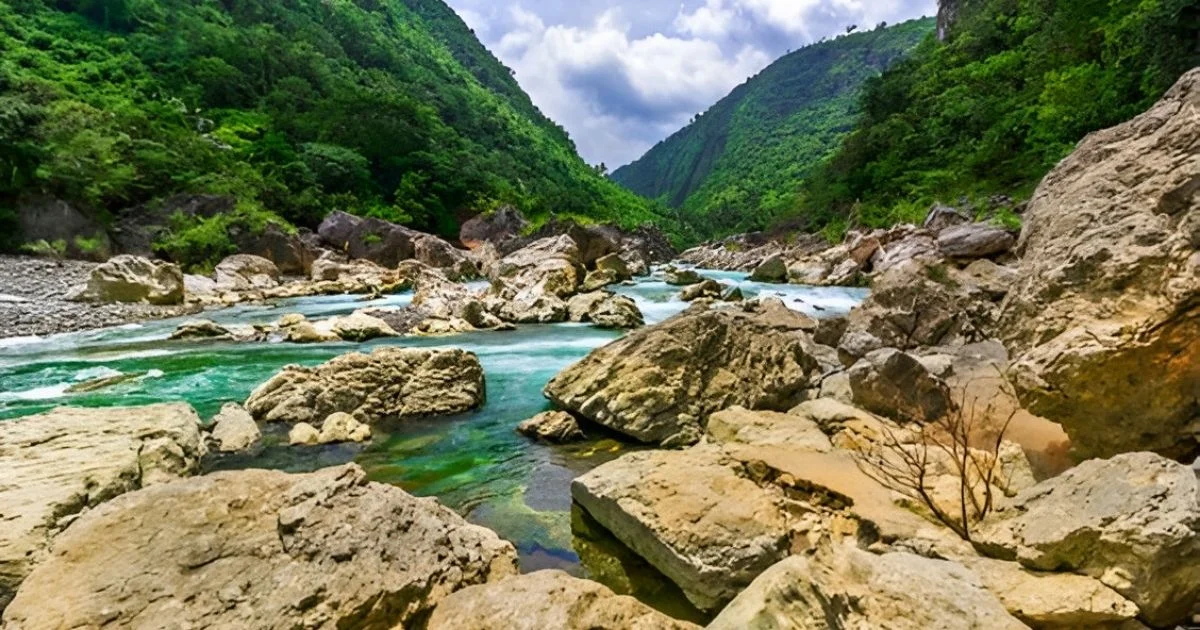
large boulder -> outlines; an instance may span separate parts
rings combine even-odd
[[[414,259],[430,267],[441,269],[454,280],[466,280],[473,279],[479,276],[479,271],[476,264],[466,252],[455,247],[443,239],[427,234],[420,234],[414,240]]]
[[[476,249],[488,243],[498,246],[520,236],[529,224],[520,211],[510,206],[501,206],[493,211],[478,215],[462,224],[459,234],[459,239],[467,248]]]
[[[757,282],[774,283],[783,283],[787,282],[788,276],[788,266],[781,255],[777,254],[768,258],[758,265],[751,274],[750,280]]]
[[[804,330],[813,324],[808,317],[787,309],[779,300],[768,300],[739,309],[709,310],[685,313],[654,326],[640,329],[600,349],[556,376],[545,388],[545,395],[561,408],[646,443],[689,444],[699,440],[708,415],[737,404],[756,409],[785,410],[797,404],[822,369],[814,355],[815,345]]]
[[[572,482],[572,498],[617,538],[678,585],[692,603],[702,610],[716,610],[734,597],[760,573],[789,554],[790,540],[788,522],[769,494],[744,475],[741,462],[731,459],[718,447],[700,446],[680,452],[656,451],[633,453],[599,467]]]
[[[1013,562],[977,557],[963,557],[955,559],[976,573],[987,590],[996,596],[1010,613],[1031,627],[1041,630],[1055,629],[1074,630],[1085,628],[1101,628],[1134,630],[1142,626],[1133,621],[1139,612],[1137,606],[1094,578],[1077,574],[1030,571]]]
[[[952,227],[942,230],[937,237],[938,248],[944,256],[957,259],[977,259],[997,256],[1010,252],[1017,240],[1010,231],[985,223],[971,223]]]
[[[114,302],[129,303],[147,303],[157,305],[183,304],[185,294],[183,273],[177,265],[136,256],[122,255],[115,257],[93,269],[86,284],[72,295],[73,300],[89,302],[110,303]]]
[[[741,630],[749,628],[786,628],[800,630],[826,630],[830,628],[887,628],[893,630],[1019,630],[1027,627],[1009,614],[995,596],[986,591],[975,574],[958,564],[905,553],[873,554],[852,548],[840,548],[811,556],[793,556],[770,568],[723,610],[710,626],[709,630]]]
[[[0,611],[8,604],[21,581],[46,555],[51,539],[83,512],[121,494],[196,473],[205,448],[200,435],[200,417],[187,404],[162,404],[142,407],[95,409],[61,407],[46,413],[0,423],[0,523]]]
[[[234,403],[226,403],[212,420],[210,438],[219,452],[235,452],[247,450],[261,438],[261,432],[254,419],[241,405]]]
[[[299,275],[309,275],[312,264],[319,254],[319,248],[308,240],[316,240],[311,233],[307,233],[308,239],[302,234],[295,234],[273,222],[269,222],[260,233],[248,232],[231,235],[239,252],[256,256],[269,260],[284,274]]]
[[[847,355],[848,364],[870,351],[885,347],[909,350],[920,347],[961,345],[989,338],[988,333],[994,322],[996,307],[988,295],[964,280],[955,268],[913,260],[898,265],[875,277],[869,297],[850,313],[841,346]],[[869,338],[877,341],[864,345],[861,341]]]
[[[463,284],[453,282],[436,271],[425,269],[416,274],[413,298],[411,305],[414,309],[418,309],[428,317],[444,320],[462,319],[475,329],[494,329],[502,326],[503,322],[488,311],[482,295],[476,293]]]
[[[280,270],[272,261],[258,256],[243,254],[238,254],[224,259],[216,266],[214,274],[218,289],[224,291],[240,291],[269,289],[278,286],[280,277]]]
[[[1029,569],[1048,571],[1072,571],[1090,575],[1138,605],[1143,620],[1154,626],[1167,626],[1183,622],[1200,599],[1200,484],[1193,469],[1150,453],[1132,453],[1105,460],[1092,460],[1023,492],[991,518],[975,537],[986,552],[1017,561]]]
[[[504,297],[511,298],[518,293],[526,292],[536,295],[547,295],[559,298],[567,298],[576,293],[585,276],[585,272],[579,247],[574,240],[565,235],[536,241],[523,248],[505,256],[496,266],[494,280],[502,284]]]
[[[629,297],[606,291],[579,294],[571,298],[567,303],[567,315],[571,322],[592,323],[601,328],[624,329],[639,328],[645,324],[643,315],[635,302]]]
[[[1019,246],[1022,257],[1018,278],[1006,300],[1000,325],[1002,338],[1014,352],[1016,384],[1023,402],[1032,412],[1063,424],[1081,456],[1102,456],[1145,449],[1190,462],[1200,451],[1200,342],[1200,165],[1200,128],[1195,119],[1200,103],[1200,69],[1186,74],[1154,108],[1127,123],[1089,136],[1043,180],[1029,205]]]
[[[325,218],[318,228],[317,233],[325,244],[336,251],[344,253],[352,259],[365,259],[385,267],[394,268],[400,261],[413,258],[415,253],[414,240],[422,234],[414,230],[379,219],[359,217],[340,211],[335,211]]]
[[[950,414],[956,406],[951,392],[945,381],[933,374],[916,358],[899,350],[889,348],[871,352],[852,366],[848,372],[849,380],[854,402],[864,409],[903,422],[923,423],[934,422]]]
[[[545,570],[463,589],[444,599],[435,610],[427,626],[429,630],[682,630],[699,628],[693,624],[673,619],[628,596],[615,594],[612,590],[598,583],[573,577],[561,571]]]
[[[446,415],[468,411],[481,405],[484,399],[484,375],[478,359],[474,354],[458,349],[437,350],[386,347],[377,349],[369,354],[353,353],[340,356],[316,367],[289,366],[254,390],[244,405],[259,421],[318,424],[334,412],[344,412],[367,424],[425,416]]]
[[[586,437],[575,418],[567,413],[559,411],[549,411],[537,415],[521,423],[517,428],[517,432],[528,437],[547,442],[560,444],[581,441]]]
[[[57,539],[53,554],[30,575],[3,616],[8,628],[116,626],[120,627],[333,628],[411,628],[449,594],[464,587],[516,574],[516,551],[492,532],[472,525],[432,499],[418,499],[393,486],[368,482],[362,469],[351,465],[302,475],[260,470],[218,473],[127,494],[86,514]]]

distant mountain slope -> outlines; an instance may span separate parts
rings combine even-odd
[[[843,136],[853,128],[857,114],[857,95],[863,83],[896,61],[929,35],[934,27],[934,19],[923,19],[821,42],[788,54],[742,85],[685,128],[656,146],[640,159],[614,172],[611,178],[635,192],[681,209],[687,223],[702,237],[756,229],[766,225],[776,216],[794,208],[801,180],[838,145]]]
[[[12,228],[26,198],[47,196],[65,201],[109,225],[131,210],[179,193],[235,196],[236,210],[213,217],[177,221],[163,244],[165,253],[195,261],[209,260],[230,248],[222,233],[261,229],[268,221],[313,226],[334,209],[401,221],[422,229],[456,234],[455,216],[511,202],[536,219],[553,213],[631,225],[655,219],[647,202],[602,177],[579,157],[565,132],[539,112],[506,68],[480,44],[465,24],[440,0],[16,0],[0,3],[0,200],[0,247],[21,245]]]

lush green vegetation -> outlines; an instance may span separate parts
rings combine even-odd
[[[536,109],[505,67],[492,56],[442,0],[10,0],[0,4],[0,221],[13,221],[13,206],[21,195],[36,192],[58,196],[110,221],[127,209],[180,192],[230,194],[239,201],[233,214],[202,220],[180,218],[160,245],[171,254],[190,261],[208,259],[230,247],[224,235],[231,227],[259,229],[269,221],[312,226],[334,209],[381,217],[444,233],[456,233],[456,216],[512,202],[535,218],[553,213],[572,214],[632,226],[655,218],[647,202],[604,179],[580,159],[565,132]]]
[[[813,45],[783,57],[697,118],[692,124],[661,143],[636,162],[613,173],[613,178],[636,192],[679,208],[696,237],[708,237],[763,228],[779,217],[792,213],[799,204],[800,184],[855,125],[858,94],[862,84],[919,44],[933,29],[932,18],[840,37]]]
[[[996,193],[1027,197],[1039,180],[1089,132],[1123,122],[1148,108],[1187,70],[1200,64],[1200,2],[1191,0],[974,0],[965,5],[947,43],[928,39],[910,57],[868,83],[861,100],[861,120],[834,157],[808,179],[797,214],[801,223],[837,232],[851,223],[877,226],[920,217],[933,201],[985,197]]]

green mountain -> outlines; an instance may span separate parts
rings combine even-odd
[[[0,232],[9,235],[20,200],[39,194],[62,199],[109,223],[131,208],[154,203],[175,193],[210,193],[236,196],[237,210],[214,218],[179,218],[162,247],[195,258],[220,249],[223,234],[236,229],[260,229],[269,221],[312,226],[334,208],[399,221],[424,229],[455,233],[457,216],[511,202],[536,219],[553,213],[632,226],[656,218],[647,202],[603,178],[580,159],[565,131],[541,114],[505,68],[441,0],[10,0],[0,3]]]
[[[637,193],[681,209],[679,213],[699,238],[763,228],[778,216],[795,210],[801,182],[838,144],[856,123],[858,94],[863,83],[909,52],[934,30],[934,19],[922,19],[820,42],[784,56],[638,160],[614,172],[611,178]]]
[[[834,235],[853,223],[874,226],[920,218],[934,200],[985,199],[993,194],[1027,197],[1040,179],[1088,133],[1123,122],[1147,109],[1186,71],[1200,64],[1200,1],[1183,0],[942,0],[942,14],[951,19],[944,42],[930,37],[911,56],[867,84],[861,103],[862,116],[855,131],[824,166],[808,178],[796,218],[810,227],[828,227]]]

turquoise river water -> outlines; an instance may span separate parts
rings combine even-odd
[[[395,484],[417,495],[435,496],[473,522],[491,528],[518,546],[524,571],[558,567],[577,574],[586,573],[573,542],[569,485],[574,477],[634,447],[593,431],[589,442],[562,448],[536,444],[514,433],[517,423],[550,407],[540,391],[554,375],[592,350],[617,338],[620,333],[574,324],[524,326],[513,332],[468,334],[453,337],[388,339],[361,344],[345,343],[302,346],[282,343],[172,342],[166,339],[181,320],[166,320],[84,333],[0,340],[0,421],[37,413],[60,405],[122,406],[181,400],[191,403],[206,421],[227,401],[243,402],[254,387],[288,364],[316,365],[342,353],[385,345],[421,347],[461,347],[477,354],[486,372],[487,402],[479,411],[458,416],[414,422],[377,431],[369,446],[343,445],[303,449],[287,447],[278,431],[270,432],[257,452],[213,460],[211,469],[262,467],[300,472],[356,460],[375,480]],[[346,314],[366,306],[404,306],[412,297],[401,294],[366,303],[351,295],[285,301],[272,306],[241,306],[202,315],[221,323],[269,323],[293,311],[312,317]],[[865,297],[865,290],[769,285],[748,282],[744,274],[707,271],[704,275],[740,286],[748,298],[761,294],[780,296],[791,307],[819,317],[845,313]],[[653,277],[618,290],[636,300],[649,323],[661,321],[685,309],[674,288]],[[72,384],[117,373],[142,375],[104,390],[80,394],[65,393]]]

